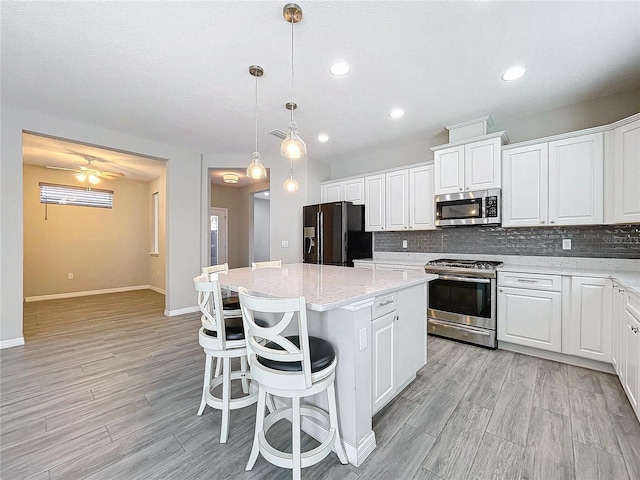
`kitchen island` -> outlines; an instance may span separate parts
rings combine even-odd
[[[333,344],[337,354],[336,391],[341,433],[349,462],[358,467],[377,445],[372,427],[372,416],[415,379],[416,373],[427,361],[426,340],[426,282],[438,277],[420,272],[413,273],[372,270],[313,264],[288,264],[278,268],[253,269],[249,268],[233,269],[219,276],[220,285],[235,292],[239,286],[244,286],[251,294],[275,297],[292,297],[305,296],[310,334],[326,339]],[[309,421],[303,421],[303,430],[320,440],[326,435],[319,426]],[[305,401],[327,408],[325,395],[319,395]]]

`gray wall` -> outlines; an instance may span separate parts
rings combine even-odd
[[[268,261],[270,258],[270,247],[269,243],[270,233],[270,219],[269,215],[270,211],[270,201],[265,199],[254,198],[254,216],[253,220],[254,250],[254,261],[258,262],[263,261]]]
[[[463,227],[445,228],[431,231],[409,232],[377,232],[374,236],[375,252],[386,252],[454,253],[533,256],[582,257],[629,259],[640,259],[640,225],[614,225],[606,226],[552,227],[518,228],[486,227]],[[562,250],[562,239],[572,239],[572,250]],[[408,240],[408,249],[402,249],[402,240]]]
[[[519,142],[608,124],[640,112],[640,88],[632,91],[625,92],[524,117],[505,120],[495,124],[490,131],[506,131],[511,143]],[[322,159],[331,164],[331,179],[360,175],[375,171],[416,163],[429,161],[434,158],[430,147],[448,143],[448,133],[444,128],[439,132],[426,133],[419,137],[407,138],[338,156]]]

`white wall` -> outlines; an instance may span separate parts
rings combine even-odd
[[[0,299],[0,346],[10,345],[22,338],[23,267],[22,130],[41,133],[145,155],[167,159],[167,232],[166,309],[173,312],[194,306],[193,284],[191,280],[200,268],[199,246],[202,242],[200,219],[200,191],[198,187],[201,181],[200,154],[190,150],[129,135],[121,132],[100,128],[26,110],[13,108],[3,103],[1,107],[0,191],[1,205],[0,215],[2,255],[0,259],[0,273],[2,288]]]
[[[253,203],[254,207],[253,226],[253,236],[254,240],[253,247],[253,257],[255,262],[268,261],[270,258],[270,246],[269,242],[270,234],[270,201],[265,199],[255,198],[254,196]]]

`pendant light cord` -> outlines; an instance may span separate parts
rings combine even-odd
[[[293,88],[294,86],[294,17],[295,13],[292,13],[291,20],[291,67],[292,65],[291,72],[291,104],[290,117],[290,121],[293,122],[294,98]]]
[[[255,143],[256,147],[255,148],[255,152],[258,152],[258,73],[256,70],[255,81]]]

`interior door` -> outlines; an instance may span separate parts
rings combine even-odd
[[[212,207],[210,210],[209,227],[210,225],[209,246],[209,257],[210,265],[220,265],[228,262],[228,210],[225,208],[216,208]]]

